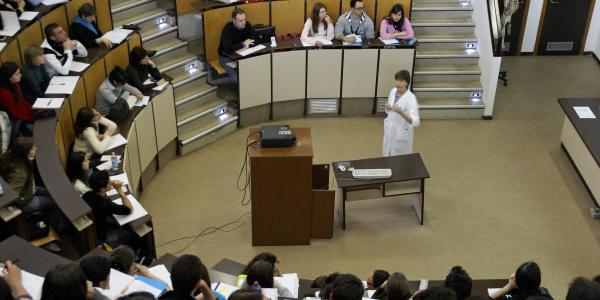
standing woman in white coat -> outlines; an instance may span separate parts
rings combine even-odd
[[[410,81],[410,73],[406,70],[400,70],[395,75],[395,86],[390,93],[385,108],[387,116],[384,122],[383,155],[385,157],[412,153],[413,137],[413,128],[419,126],[420,120],[417,101],[415,96],[408,88]]]

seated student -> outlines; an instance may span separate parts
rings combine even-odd
[[[12,11],[16,12],[19,17],[24,11],[30,10],[34,7],[32,5],[24,0],[0,0],[0,10],[5,11]]]
[[[85,46],[76,40],[71,40],[64,29],[59,25],[55,23],[51,23],[44,28],[44,32],[46,37],[41,46],[43,48],[46,61],[45,67],[48,74],[51,78],[55,75],[68,75],[74,56],[81,57],[86,57],[88,53]]]
[[[454,266],[447,275],[445,279],[444,286],[451,289],[455,291],[458,300],[465,299],[471,295],[472,280],[468,273],[460,266]]]
[[[87,281],[91,282],[91,283],[94,288],[98,288],[102,290],[108,290],[110,286],[109,276],[111,271],[110,267],[110,263],[107,257],[99,256],[91,256],[83,259],[79,264],[85,276]]]
[[[78,15],[70,26],[70,34],[72,38],[79,41],[87,48],[93,48],[103,44],[108,49],[112,48],[112,42],[107,37],[103,36],[102,32],[100,31],[96,22],[96,11],[94,6],[89,3],[85,3],[78,8]]]
[[[23,285],[22,280],[21,269],[15,264],[10,261],[4,262],[5,266],[0,277],[0,299],[7,299],[22,300],[31,299],[28,293],[25,289]]]
[[[244,289],[239,289],[234,292],[229,296],[228,300],[268,300],[268,298],[261,293],[261,292],[251,288],[248,288]]]
[[[235,61],[226,54],[232,53],[238,50],[252,46],[254,42],[253,38],[254,32],[250,23],[246,21],[246,14],[241,8],[235,8],[232,12],[232,21],[227,23],[223,29],[220,38],[220,43],[218,49],[220,65],[226,70],[228,76],[229,77],[211,80],[210,84],[237,84],[237,74],[236,69],[227,64]]]
[[[419,292],[413,296],[412,300],[457,300],[456,295],[453,290],[443,287],[433,287]]]
[[[0,111],[0,154],[1,154],[5,153],[8,149],[12,136],[12,124],[9,117],[7,113],[3,111]]]
[[[367,281],[367,288],[370,290],[376,289],[380,288],[383,283],[388,279],[390,275],[388,271],[382,270],[374,270],[368,277],[366,283]]]
[[[126,69],[127,75],[127,82],[134,87],[143,92],[148,92],[158,85],[162,85],[166,82],[161,76],[160,72],[154,63],[149,58],[148,52],[143,48],[139,47],[134,47],[130,53],[129,60],[130,63]],[[148,84],[143,84],[150,75],[156,81]]]
[[[350,3],[351,10],[341,15],[338,20],[335,26],[335,37],[339,40],[350,43],[356,42],[356,36],[360,36],[363,39],[371,39],[375,37],[374,25],[371,19],[364,12],[364,4],[362,0],[351,0]]]
[[[319,297],[322,299],[329,299],[330,294],[333,287],[333,284],[337,278],[341,275],[338,271],[334,273],[330,274],[325,278],[324,284],[321,288],[319,293]]]
[[[117,300],[155,300],[156,298],[151,293],[147,292],[136,292],[117,298]]]
[[[58,265],[49,270],[46,274],[42,288],[41,300],[61,300],[68,299],[73,300],[104,299],[108,299],[87,284],[85,275],[80,267],[74,263],[68,263],[66,264]]]
[[[45,67],[45,57],[42,47],[31,45],[25,49],[24,56],[25,63],[22,69],[22,78],[21,80],[25,97],[32,105],[35,101],[38,97],[43,97],[50,81],[50,77],[49,77]]]
[[[31,136],[33,132],[34,112],[31,104],[25,97],[21,85],[20,86],[21,76],[20,69],[18,65],[12,62],[5,62],[0,67],[0,107],[2,107],[8,115],[12,122],[13,130],[21,135]]]
[[[212,291],[208,270],[198,257],[194,255],[183,255],[176,260],[173,264],[170,277],[173,286],[173,290],[166,293],[159,298],[160,299],[176,300],[193,299],[196,293],[201,293],[204,300],[225,300],[225,297],[217,291]]]
[[[332,285],[330,294],[327,296],[323,295],[322,298],[329,297],[326,299],[333,300],[361,300],[364,292],[364,286],[359,278],[352,274],[340,274],[335,280]]]
[[[92,166],[95,166],[99,164],[100,155],[105,152],[110,143],[111,137],[117,129],[117,125],[113,122],[102,116],[94,109],[87,107],[82,107],[77,114],[74,126],[75,140],[73,146],[73,152],[84,152],[86,158],[91,161]],[[100,130],[99,125],[102,125],[106,128],[103,134],[100,134]]]
[[[255,262],[260,261],[265,261],[272,265],[274,272],[273,276],[281,276],[280,265],[280,263],[276,255],[273,254],[268,252],[262,252],[254,257],[251,261],[247,264],[242,272],[242,274],[247,274],[250,268]]]
[[[509,279],[508,283],[503,287],[489,296],[493,299],[503,299],[524,300],[528,297],[538,295],[545,296],[549,299],[552,299],[546,289],[540,287],[541,281],[541,272],[537,263],[533,262],[525,262],[519,266],[514,274]]]
[[[388,15],[381,21],[380,28],[380,37],[383,39],[404,39],[409,40],[414,38],[414,33],[411,25],[408,19],[404,14],[404,10],[402,4],[395,4],[391,9]]]
[[[94,171],[90,167],[90,162],[85,153],[77,151],[70,153],[67,162],[67,175],[73,184],[76,191],[81,195],[82,195],[91,190],[89,186],[88,181],[90,174]]]
[[[334,37],[334,26],[330,18],[327,14],[327,8],[320,1],[314,4],[311,17],[306,20],[304,27],[301,34],[301,38],[306,42],[322,48],[323,44],[320,40],[326,40],[331,41]],[[310,37],[311,39],[307,39]]]
[[[406,276],[404,274],[397,272],[391,274],[387,280],[378,288],[371,298],[375,299],[394,300],[407,300],[411,298],[412,294],[410,290]]]
[[[566,300],[600,300],[600,284],[586,278],[582,277],[578,277],[573,280],[570,285],[567,293]]]
[[[284,286],[279,285],[274,282],[274,273],[273,265],[266,261],[262,260],[252,263],[252,265],[248,270],[246,280],[242,286],[243,287],[253,287],[254,284],[258,284],[262,288],[276,288],[279,297],[292,297],[292,293]]]
[[[96,95],[96,108],[102,116],[106,116],[107,118],[116,122],[122,122],[127,116],[124,110],[125,109],[129,110],[129,107],[125,108],[122,107],[118,104],[121,100],[126,102],[127,98],[131,95],[136,96],[138,101],[144,97],[141,91],[127,83],[127,76],[124,70],[117,66],[110,73],[107,79],[106,78],[98,88]]]
[[[135,262],[136,254],[132,248],[126,245],[122,245],[114,249],[111,253],[109,261],[112,268],[126,274],[132,275],[142,275],[146,277],[154,279],[159,280],[155,275],[151,273],[147,267],[141,264]]]

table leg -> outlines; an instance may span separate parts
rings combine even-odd
[[[425,184],[425,180],[423,177],[421,180],[421,208],[420,206],[421,212],[420,225],[423,225],[424,219],[424,202]]]
[[[345,208],[346,196],[346,189],[341,189],[343,190],[342,205],[342,229],[345,230],[346,228]]]

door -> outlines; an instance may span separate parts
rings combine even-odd
[[[538,55],[575,55],[579,53],[587,26],[589,13],[593,0],[545,0],[546,9],[543,18],[541,32],[539,36],[537,51]]]

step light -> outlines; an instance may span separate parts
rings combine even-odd
[[[481,102],[481,98],[471,98],[470,101],[475,104],[475,103],[479,103]]]
[[[479,92],[472,92],[471,94],[471,98],[479,98],[481,97],[481,93]]]
[[[194,73],[198,71],[198,62],[196,61],[189,63],[185,65],[185,70],[186,70],[190,73]]]
[[[466,43],[466,49],[475,49],[476,47],[476,43]]]
[[[163,16],[156,19],[156,24],[160,26],[158,27],[162,27],[161,28],[167,25],[167,17],[165,16]]]

